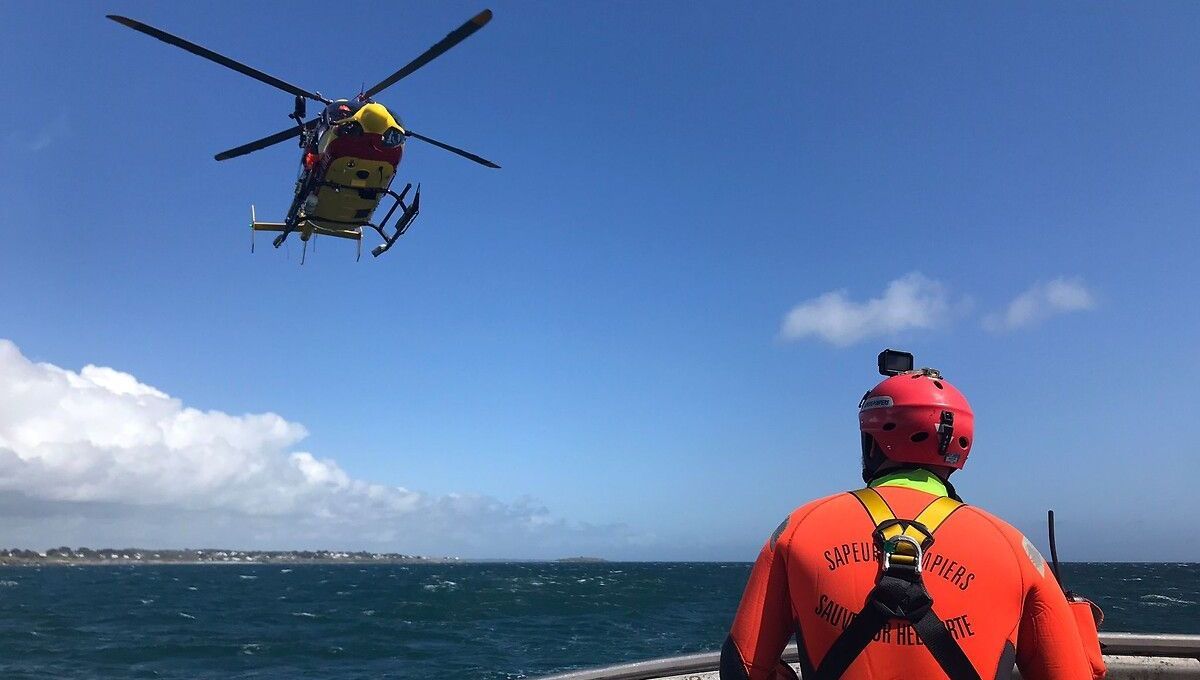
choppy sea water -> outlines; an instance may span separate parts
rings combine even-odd
[[[431,565],[171,566],[0,567],[0,678],[337,678],[477,678],[495,680],[534,676],[574,668],[715,649],[720,647],[749,571],[749,564],[683,563],[633,563],[573,564],[520,563]],[[1200,633],[1200,564],[1071,564],[1064,567],[1066,584],[1098,601],[1107,613],[1106,630]]]

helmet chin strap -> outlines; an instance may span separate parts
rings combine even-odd
[[[878,471],[888,460],[881,449],[870,434],[862,433],[862,476],[864,483],[869,484],[872,480],[878,476]]]

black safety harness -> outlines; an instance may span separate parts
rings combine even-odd
[[[922,557],[934,541],[934,531],[964,503],[952,497],[939,497],[925,507],[917,517],[911,520],[897,519],[885,500],[875,489],[867,488],[852,492],[875,523],[873,537],[882,557],[882,568],[863,608],[835,641],[812,676],[817,680],[838,680],[879,632],[895,619],[908,621],[950,680],[981,680],[971,662],[932,608],[933,601],[922,580]]]

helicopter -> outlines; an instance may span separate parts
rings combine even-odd
[[[430,62],[478,31],[492,19],[492,11],[484,9],[396,72],[350,99],[329,99],[320,93],[301,88],[228,57],[144,23],[118,15],[106,15],[111,20],[294,95],[292,127],[214,155],[217,161],[229,160],[297,137],[303,150],[292,202],[283,222],[259,222],[251,205],[251,252],[254,248],[255,231],[279,232],[272,242],[275,248],[282,246],[290,234],[298,233],[306,248],[311,237],[321,235],[357,241],[359,258],[364,227],[375,230],[384,241],[371,251],[375,258],[390,249],[413,223],[420,209],[420,184],[407,201],[412,184],[408,183],[398,194],[390,189],[408,137],[420,140],[493,169],[501,166],[475,154],[418,133],[402,125],[399,117],[373,97]],[[385,196],[393,200],[383,219],[376,223],[370,221]],[[306,103],[310,100],[325,106],[318,116],[307,120]],[[401,212],[389,229],[389,225],[398,207]]]

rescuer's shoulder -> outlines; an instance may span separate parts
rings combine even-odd
[[[1047,570],[1046,561],[1034,544],[1017,529],[1002,519],[976,506],[970,505],[962,509],[971,513],[992,526],[1007,544],[1019,563],[1026,569],[1031,569],[1037,572],[1039,576],[1045,577]]]
[[[787,543],[790,538],[808,522],[813,521],[814,516],[819,516],[835,508],[839,503],[852,502],[852,497],[843,492],[814,500],[794,509],[780,524],[772,534],[769,540],[769,547],[773,550],[778,543]]]
[[[973,516],[981,524],[989,527],[1007,543],[1014,547],[1019,546],[1023,537],[1018,530],[1002,519],[975,505],[968,504],[960,510]]]

